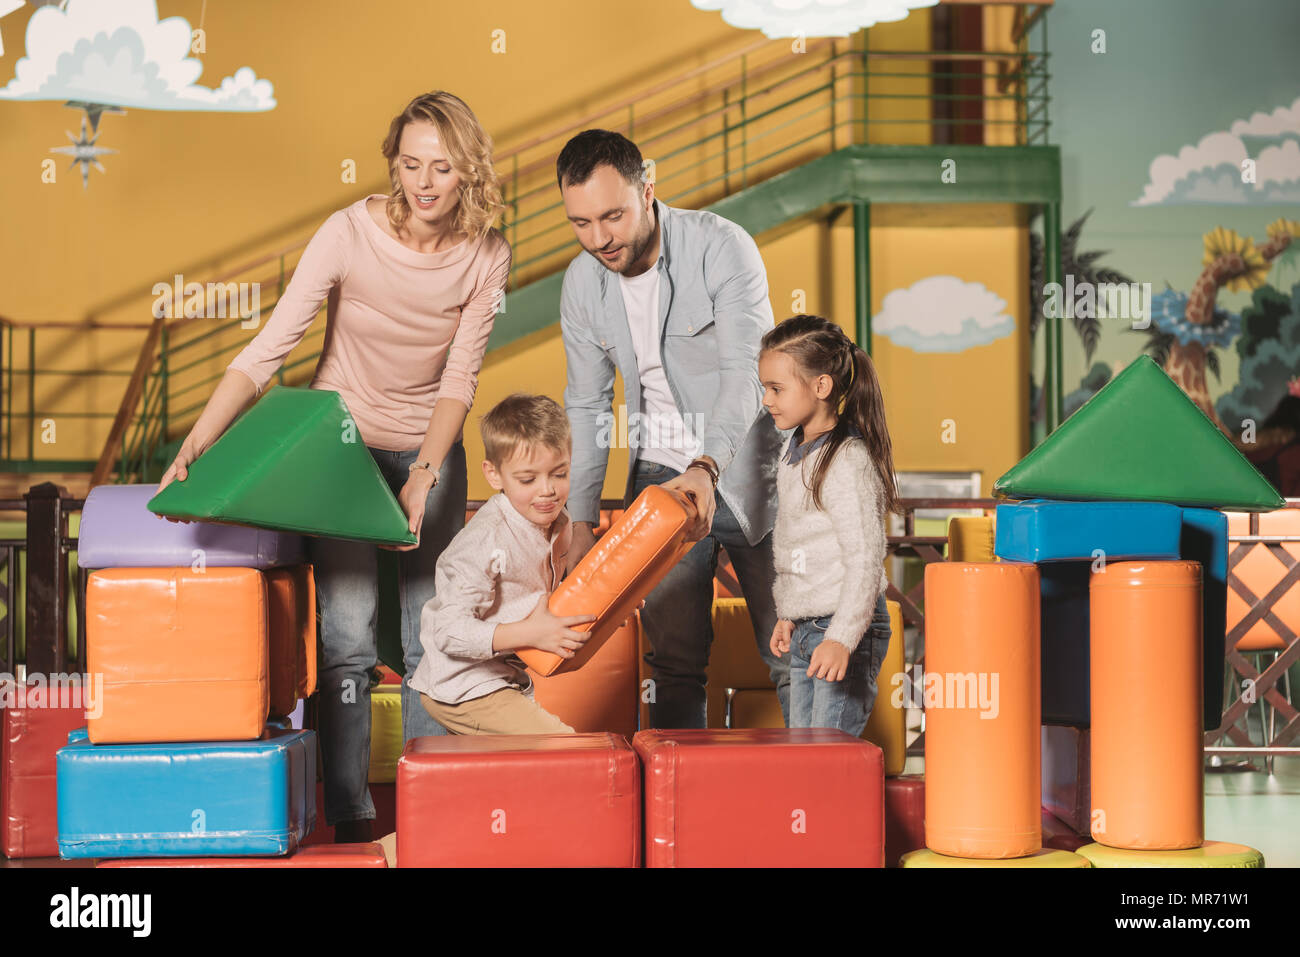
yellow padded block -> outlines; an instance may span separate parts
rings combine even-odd
[[[901,855],[902,868],[1020,868],[1088,868],[1092,866],[1088,859],[1079,854],[1062,850],[1044,849],[1025,857],[998,859],[979,859],[950,857],[924,848]]]
[[[867,724],[861,737],[877,745],[884,752],[884,773],[888,778],[902,774],[906,758],[906,713],[904,708],[895,705],[895,690],[902,687],[902,679],[894,677],[902,675],[905,670],[903,624],[900,603],[886,600],[892,630],[889,647],[877,678],[877,696]]]
[[[1201,847],[1178,850],[1139,850],[1119,849],[1096,843],[1090,843],[1079,848],[1078,853],[1086,857],[1098,868],[1263,868],[1265,864],[1262,852],[1246,846],[1227,842],[1205,841]]]
[[[713,603],[712,621],[714,637],[707,670],[707,727],[724,728],[727,689],[770,689],[774,700],[775,693],[766,664],[759,655],[751,621],[744,598],[716,598]],[[776,727],[783,727],[778,706]]]
[[[404,746],[401,710],[401,684],[380,684],[371,689],[371,743],[368,783],[395,783],[397,763]]]
[[[955,516],[950,519],[948,530],[948,549],[947,560],[951,562],[991,562],[999,560],[994,553],[995,524],[993,516]]]

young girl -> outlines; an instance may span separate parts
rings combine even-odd
[[[818,316],[799,315],[782,322],[764,336],[758,364],[765,405],[779,430],[795,429],[778,468],[778,511],[773,535],[777,624],[769,641],[774,655],[790,654],[790,727],[836,727],[856,737],[863,732],[877,693],[876,680],[890,640],[890,625],[886,605],[884,513],[898,511],[891,447],[878,380],[869,357],[835,324]]]

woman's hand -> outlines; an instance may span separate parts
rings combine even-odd
[[[413,471],[398,496],[399,503],[408,520],[408,530],[417,537],[416,543],[401,545],[381,545],[380,547],[397,551],[409,551],[419,547],[419,539],[428,495],[434,484],[434,475],[424,468]]]
[[[807,672],[808,677],[821,678],[828,681],[840,681],[847,671],[851,653],[845,645],[833,641],[823,640],[813,652]]]
[[[188,437],[179,450],[175,458],[160,481],[157,491],[160,492],[174,480],[185,481],[188,476],[188,469],[203,450],[196,448]],[[165,516],[158,516],[174,523],[183,523],[190,524],[189,520]]]
[[[793,621],[781,619],[777,621],[770,639],[770,648],[774,655],[779,658],[789,651],[793,627]]]

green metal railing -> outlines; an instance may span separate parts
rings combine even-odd
[[[496,153],[507,209],[502,227],[514,253],[509,289],[513,292],[561,270],[578,251],[554,181],[554,158],[571,135],[590,127],[617,129],[636,141],[644,156],[654,161],[656,195],[671,205],[698,209],[852,144],[928,143],[938,128],[972,126],[1021,146],[1046,143],[1050,123],[1045,18],[1039,17],[1036,43],[1022,36],[1016,52],[870,50],[867,30],[845,40],[808,41],[805,52],[793,53],[789,41],[764,41],[682,73],[554,131]],[[115,473],[120,481],[156,481],[234,355],[246,345],[251,335],[238,316],[221,319],[157,319],[95,474]],[[308,237],[256,263],[224,274],[217,282],[252,281],[277,293],[261,304],[262,317],[275,308]],[[320,318],[280,368],[280,383],[305,382],[318,359],[325,330]],[[979,80],[982,94],[934,92],[935,79]],[[978,117],[947,117],[946,104],[980,102]],[[8,443],[12,436],[11,420],[32,417],[7,400],[2,415]],[[9,388],[22,373],[9,365],[5,367]],[[1014,104],[1010,117],[987,115]],[[979,65],[979,72],[961,72],[956,64]],[[278,271],[270,279],[257,273],[269,265]],[[494,334],[493,348],[505,341]],[[510,295],[501,310],[508,314]]]

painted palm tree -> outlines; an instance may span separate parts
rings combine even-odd
[[[1093,210],[1089,209],[1062,234],[1060,247],[1061,253],[1061,276],[1073,276],[1076,287],[1085,282],[1097,286],[1108,283],[1131,283],[1131,278],[1099,262],[1109,251],[1079,251],[1081,232]],[[1042,240],[1036,233],[1030,232],[1030,299],[1031,307],[1029,323],[1031,348],[1044,314],[1045,260]],[[1075,313],[1072,319],[1073,326],[1081,341],[1085,354],[1085,362],[1090,363],[1098,343],[1101,328],[1099,319],[1094,315],[1079,315]],[[1031,380],[1031,394],[1037,393],[1033,417],[1040,421],[1045,415],[1045,390],[1037,389]]]
[[[1257,247],[1252,239],[1220,226],[1204,235],[1203,268],[1188,296],[1169,288],[1152,299],[1152,320],[1146,349],[1180,387],[1228,436],[1233,434],[1220,419],[1208,392],[1207,370],[1218,375],[1218,358],[1215,347],[1226,347],[1240,332],[1240,317],[1215,307],[1219,290],[1248,291],[1262,287],[1273,262],[1291,246],[1293,239],[1300,236],[1300,221],[1279,219],[1267,227],[1268,240]]]

